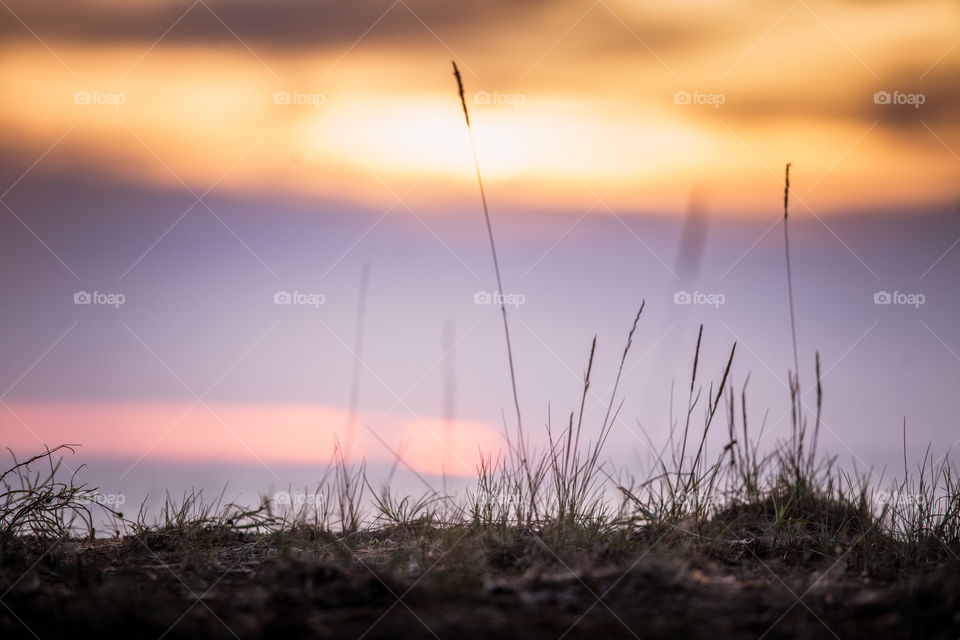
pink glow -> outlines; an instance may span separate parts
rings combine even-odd
[[[325,463],[332,457],[335,434],[343,440],[349,413],[344,408],[332,406],[283,404],[216,404],[192,406],[188,403],[44,404],[13,403],[0,409],[0,426],[6,445],[23,454],[63,443],[81,443],[83,454],[167,460],[209,460],[255,463]],[[444,420],[432,417],[390,416],[378,422],[381,417],[373,412],[362,412],[357,416],[354,444],[347,457],[352,460],[364,458],[372,462],[393,462],[394,456],[368,431],[367,424],[416,471],[439,474],[444,467],[449,475],[473,475],[478,459],[478,449],[494,453],[505,445],[497,429],[479,422],[457,421],[448,431],[449,446],[444,457]]]

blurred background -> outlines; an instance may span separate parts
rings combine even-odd
[[[954,394],[960,387],[960,211],[960,126],[957,122],[960,6],[935,0],[657,3],[620,1],[451,4],[437,0],[330,3],[223,0],[56,3],[3,0],[1,12],[0,180],[0,442],[22,456],[65,442],[83,445],[64,464],[127,504],[196,486],[244,498],[318,482],[339,438],[352,462],[365,459],[373,475],[418,493],[472,475],[480,453],[504,450],[503,428],[515,422],[498,295],[507,299],[524,425],[534,447],[546,444],[545,424],[562,427],[578,405],[593,336],[597,349],[585,420],[587,438],[599,430],[631,321],[646,300],[615,404],[624,399],[607,451],[611,465],[642,478],[685,407],[698,328],[704,326],[699,378],[717,383],[734,341],[733,384],[746,389],[752,433],[766,450],[791,433],[787,371],[793,368],[783,231],[783,166],[793,162],[789,221],[803,404],[815,408],[814,352],[820,352],[825,393],[821,446],[844,465],[891,476],[902,470],[904,420],[910,464],[919,461],[929,442],[936,457],[948,453],[959,437]],[[461,67],[506,290],[498,292],[451,58]]]

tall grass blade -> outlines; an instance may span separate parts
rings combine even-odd
[[[502,315],[507,349],[508,360],[518,428],[519,446],[522,458],[526,457],[521,415],[509,328],[504,297],[504,291],[488,207],[484,190],[475,143],[470,122],[469,113],[465,99],[464,87],[461,75],[455,61],[452,61],[455,77],[457,82],[459,95],[468,131],[473,159],[482,203],[496,278],[498,291],[501,295],[501,302],[500,306]]]

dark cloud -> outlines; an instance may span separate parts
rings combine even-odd
[[[722,116],[750,119],[767,118],[811,117],[839,120],[859,119],[865,122],[879,121],[882,125],[904,129],[923,129],[923,123],[952,123],[960,100],[960,85],[956,84],[957,65],[945,60],[922,79],[925,70],[911,67],[884,73],[881,80],[866,78],[857,86],[844,88],[842,92],[811,92],[806,85],[793,85],[786,79],[782,85],[728,91],[726,102],[720,110]],[[717,91],[723,92],[723,87],[717,87]]]
[[[185,0],[165,3],[119,4],[115,7],[71,5],[70,11],[51,11],[49,6],[30,0],[9,1],[11,11],[0,12],[0,36],[6,40],[32,38],[31,30],[44,40],[104,44],[121,42],[152,43],[162,36],[164,44],[195,44],[237,46],[233,33],[251,47],[303,49],[350,45],[362,37],[365,43],[391,44],[438,36],[454,49],[464,40],[487,42],[490,54],[527,45],[539,52],[555,44],[567,25],[579,25],[559,44],[585,54],[631,48],[645,51],[647,46],[659,52],[696,43],[702,44],[705,38],[724,35],[713,25],[703,22],[679,24],[634,23],[600,3],[581,22],[577,22],[586,7],[581,3],[540,0],[488,0],[484,2],[451,2],[447,0],[408,0],[397,4],[390,0],[361,0],[345,2],[235,0],[223,1],[210,0],[204,5]]]
[[[50,7],[28,0],[9,3],[16,15],[42,38],[82,41],[154,41],[177,22],[164,39],[169,42],[207,42],[231,39],[230,29],[246,41],[280,47],[322,47],[332,42],[353,41],[377,23],[366,38],[392,40],[426,32],[421,20],[433,30],[475,30],[491,23],[533,19],[539,9],[550,4],[545,0],[528,0],[521,2],[498,0],[483,3],[419,2],[394,3],[389,0],[361,0],[353,2],[324,2],[297,0],[266,2],[257,0],[221,1],[209,0],[205,5],[183,0],[177,2],[121,5],[115,8],[72,6],[70,11],[50,11]],[[20,21],[8,11],[0,14],[0,32],[5,37],[31,37]]]

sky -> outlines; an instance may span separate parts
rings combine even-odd
[[[630,322],[646,302],[616,401],[624,401],[611,442],[611,462],[641,477],[684,403],[693,356],[698,327],[704,325],[703,369],[716,381],[735,341],[734,385],[748,384],[749,406],[767,447],[789,432],[787,373],[793,365],[783,239],[783,165],[791,161],[790,227],[801,383],[813,408],[814,353],[821,355],[825,391],[823,447],[859,468],[898,468],[905,419],[912,460],[927,447],[946,454],[959,435],[953,398],[960,380],[958,315],[960,127],[957,122],[960,6],[933,0],[597,2],[298,2],[98,0],[67,8],[48,2],[3,0],[0,7],[0,126],[0,296],[0,431],[3,443],[21,454],[65,442],[83,445],[70,462],[112,491],[159,492],[188,477],[215,487],[227,481],[252,492],[311,477],[340,440],[351,459],[386,468],[396,461],[426,476],[471,474],[480,453],[501,450],[513,403],[494,276],[471,150],[450,61],[459,65],[500,258],[524,419],[533,442],[577,409],[592,338],[599,344],[586,416],[601,423]]]

